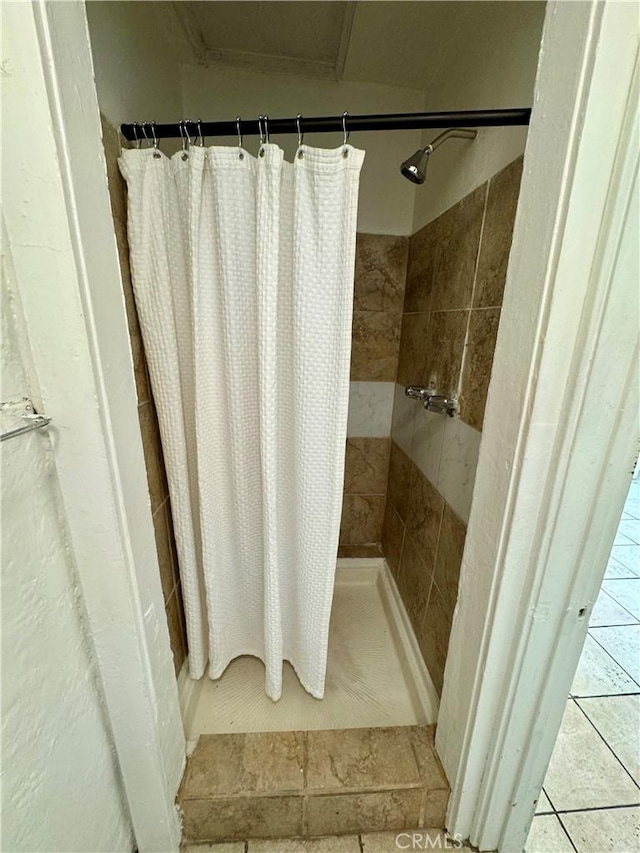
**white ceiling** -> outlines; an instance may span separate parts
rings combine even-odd
[[[177,0],[172,4],[190,40],[196,58],[200,61],[252,66],[258,70],[303,73],[308,76],[335,77],[342,73],[355,5],[351,2],[253,2],[255,0],[200,2]]]
[[[444,0],[360,2],[309,0],[305,2],[253,2],[246,0],[216,2],[176,0],[173,7],[188,38],[196,61],[250,67],[256,70],[282,72],[345,81],[382,83],[428,91],[454,80],[459,69],[464,69],[465,81],[486,63],[487,53],[498,47],[502,52],[526,50],[533,35],[537,37],[531,47],[537,52],[545,2],[501,2],[497,0]]]

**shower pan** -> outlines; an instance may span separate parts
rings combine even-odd
[[[338,559],[330,628],[325,697],[320,701],[309,695],[301,685],[291,665],[285,661],[282,698],[275,704],[264,693],[264,665],[256,657],[243,656],[231,662],[222,676],[216,680],[205,677],[195,681],[190,678],[185,664],[178,680],[182,711],[189,752],[202,734],[291,731],[435,724],[438,699],[395,584],[383,559]]]

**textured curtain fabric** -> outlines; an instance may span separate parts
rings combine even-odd
[[[341,510],[348,395],[358,184],[364,153],[349,146],[330,151],[302,146],[291,165],[275,144],[265,144],[259,158],[233,147],[190,148],[188,158],[155,156],[153,150],[124,150],[119,163],[128,187],[128,227],[133,285],[160,427],[172,505],[187,625],[190,675],[200,679],[209,660],[209,676],[220,677],[232,658],[254,654],[265,663],[267,694],[276,701],[281,695],[283,660],[290,661],[305,689],[315,697],[323,697],[330,616]]]

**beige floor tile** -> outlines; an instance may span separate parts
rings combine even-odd
[[[269,838],[295,838],[303,835],[303,796],[239,796],[237,797],[210,799],[185,799],[181,801],[183,824],[183,837],[187,843],[212,843],[224,840],[237,842],[250,838],[264,839]]]
[[[640,546],[628,543],[625,545],[618,546],[614,545],[612,549],[611,556],[630,570],[638,577],[640,574]]]
[[[606,579],[603,583],[603,589],[617,602],[637,619],[640,619],[640,578],[634,578],[630,579]]]
[[[631,578],[637,576],[629,568],[624,565],[612,555],[610,556],[605,574],[605,579]]]
[[[638,788],[631,779],[585,716],[573,701],[569,700],[545,780],[544,788],[557,811],[634,804],[638,802]]]
[[[188,845],[181,850],[181,853],[244,853],[245,847],[245,842],[228,842],[216,844]]]
[[[628,520],[622,519],[617,530],[625,535],[636,544],[640,544],[640,521],[633,519]]]
[[[412,827],[418,825],[424,800],[423,793],[420,789],[409,788],[390,791],[313,796],[308,797],[305,806],[308,832],[312,836],[320,836],[332,833],[349,834],[361,831],[362,827],[369,827],[372,832],[387,832],[399,827]],[[431,792],[431,796],[444,795],[444,800],[439,807],[441,827],[444,823],[447,792],[438,791]]]
[[[578,703],[636,782],[640,783],[640,695],[633,696],[619,696],[579,699]]]
[[[292,839],[254,840],[250,841],[248,847],[249,853],[360,853],[359,839],[357,835],[349,835],[347,836],[330,836],[312,839]]]
[[[573,813],[560,816],[562,821],[579,853],[636,853],[640,848],[640,809],[636,807]]]
[[[575,853],[574,849],[556,815],[539,815],[534,817],[525,848],[525,853]]]
[[[194,752],[188,761],[180,798],[203,799],[219,796],[226,797],[252,792],[263,793],[272,792],[280,794],[289,791],[297,791],[303,788],[303,734],[299,732],[269,732],[261,733],[202,735]]]
[[[640,519],[640,499],[636,498],[629,498],[625,505],[625,514],[631,517],[631,518]]]
[[[589,623],[590,627],[609,626],[637,624],[637,620],[629,611],[610,595],[604,584],[603,585],[593,609]],[[632,579],[629,583],[633,583],[637,580],[640,584],[640,579]],[[620,581],[610,581],[613,583]]]
[[[553,810],[552,806],[545,792],[541,790],[536,809],[535,814],[544,814],[552,812]]]
[[[396,853],[400,850],[445,850],[460,851],[460,853],[472,852],[467,846],[457,848],[454,841],[442,831],[438,830],[420,829],[422,830],[363,834],[361,837],[363,849],[363,853]]]
[[[358,791],[403,785],[419,785],[420,778],[411,742],[411,729],[407,727],[371,728],[309,731],[307,735],[307,786],[309,790],[338,791],[348,789]]]
[[[593,637],[636,682],[640,685],[640,625],[626,626],[603,628],[595,628],[589,631]]]
[[[639,686],[629,676],[591,636],[587,635],[585,643],[571,689],[572,696],[590,696],[613,695],[638,692]]]

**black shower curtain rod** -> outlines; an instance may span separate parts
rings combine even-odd
[[[269,135],[305,133],[343,132],[343,121],[348,132],[364,131],[413,130],[435,128],[505,126],[523,126],[529,124],[531,108],[465,111],[360,115],[278,118],[272,119],[265,117]],[[178,123],[160,124],[145,122],[122,124],[120,130],[125,139],[131,141],[170,138],[181,138],[185,131],[192,137],[225,137],[257,135],[263,135],[265,122],[258,119],[241,119],[238,123],[235,119],[230,121],[205,122],[198,120],[184,120]]]

